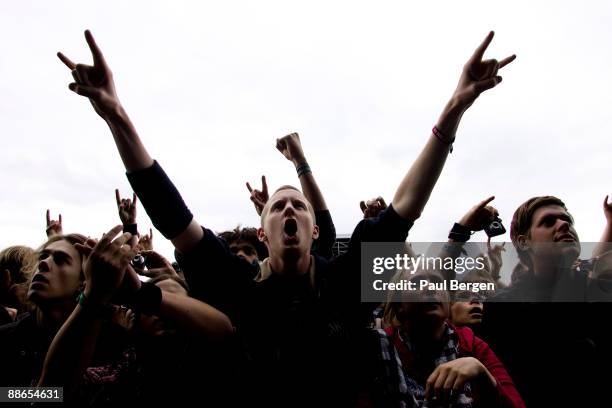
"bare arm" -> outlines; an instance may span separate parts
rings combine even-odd
[[[314,211],[320,211],[328,209],[323,196],[315,179],[312,171],[308,165],[301,143],[298,133],[292,133],[282,138],[277,140],[276,148],[290,161],[291,161],[296,168],[303,193],[313,207]]]
[[[60,52],[57,57],[69,68],[75,81],[68,86],[70,90],[89,99],[94,109],[107,123],[113,135],[118,151],[128,173],[132,173],[149,168],[153,165],[154,161],[148,153],[127,113],[120,102],[116,92],[112,73],[100,49],[96,43],[91,33],[87,30],[84,34],[93,56],[93,66],[73,63],[70,59]],[[201,239],[203,235],[201,228],[197,222],[192,219],[189,225],[180,233],[170,238],[178,251],[182,252],[187,251],[195,246]]]
[[[218,310],[198,300],[191,297],[174,293],[167,291],[162,291],[162,302],[160,308],[159,314],[162,318],[175,323],[188,333],[212,340],[221,341],[227,338],[227,336],[233,332],[232,324],[227,316]]]
[[[437,134],[432,133],[427,141],[425,146],[401,182],[396,192],[392,203],[395,210],[401,217],[412,222],[419,218],[440,175],[461,119],[463,115],[481,93],[498,85],[501,81],[501,77],[497,75],[497,71],[515,59],[514,55],[508,57],[501,61],[493,60],[482,60],[483,54],[493,38],[492,31],[477,49],[465,65],[457,87],[453,95],[445,107],[436,124]]]

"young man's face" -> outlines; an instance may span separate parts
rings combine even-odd
[[[60,240],[50,244],[44,249],[39,252],[39,259],[38,268],[32,279],[27,295],[29,300],[40,306],[42,304],[49,301],[62,301],[70,299],[74,299],[82,283],[81,276],[82,271],[81,256],[71,243],[64,240]]]
[[[477,294],[470,292],[464,293],[456,294],[456,300],[451,303],[451,319],[453,324],[457,326],[471,326],[480,324],[482,322],[483,306],[483,299]]]
[[[250,263],[259,261],[258,255],[256,249],[252,244],[248,242],[243,240],[239,240],[231,243],[229,245],[231,252],[240,257],[246,260]]]
[[[534,212],[531,225],[528,236],[523,236],[523,238],[529,246],[531,251],[531,256],[535,259],[542,257],[551,259],[561,257],[567,261],[573,263],[580,253],[580,244],[578,236],[574,228],[572,219],[568,212],[562,207],[558,205],[548,205],[539,208]]]
[[[258,232],[260,240],[266,243],[271,256],[285,256],[288,252],[297,256],[309,252],[312,244],[312,240],[318,238],[318,227],[314,224],[314,220],[305,197],[298,191],[290,189],[283,189],[274,194],[269,200],[262,227]]]

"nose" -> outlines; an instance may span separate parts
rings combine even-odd
[[[287,216],[291,216],[295,214],[295,209],[291,203],[287,203],[284,210],[284,215]]]
[[[38,270],[41,271],[46,272],[50,270],[49,259],[51,258],[48,256],[39,261],[38,266]]]
[[[559,231],[568,232],[569,232],[570,228],[570,224],[567,220],[559,219],[557,221],[557,228]]]

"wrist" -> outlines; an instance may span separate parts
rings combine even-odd
[[[296,169],[298,177],[298,178],[309,173],[312,173],[312,171],[309,165],[306,161],[304,161],[296,165]]]
[[[117,102],[111,106],[107,108],[103,111],[105,121],[110,124],[115,123],[121,122],[127,120],[128,117],[126,112],[119,101],[115,101]]]
[[[124,233],[127,232],[131,233],[133,236],[138,235],[137,224],[134,222],[128,222],[130,221],[123,223],[123,231]]]
[[[459,242],[466,242],[470,239],[471,235],[471,230],[463,224],[462,225],[461,220],[459,223],[455,223],[451,229],[449,233],[448,238],[454,241]]]
[[[91,292],[84,291],[80,292],[77,298],[77,302],[81,309],[85,312],[92,314],[93,317],[104,319],[110,319],[113,314],[113,308],[110,304],[108,300],[104,300],[91,295]]]
[[[303,156],[300,156],[291,160],[293,164],[296,168],[300,165],[304,163],[308,164],[307,163],[307,159]]]
[[[451,139],[454,139],[457,128],[463,114],[466,110],[467,106],[457,98],[453,96],[447,103],[437,121],[436,126],[439,130]]]

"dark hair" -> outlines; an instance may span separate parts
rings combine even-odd
[[[514,213],[511,224],[510,231],[511,240],[516,249],[521,261],[528,264],[530,262],[528,257],[526,251],[521,249],[518,242],[518,236],[528,234],[533,220],[533,216],[537,209],[545,206],[554,205],[560,206],[566,211],[568,211],[563,201],[556,197],[552,196],[539,196],[531,198],[519,206]]]
[[[268,256],[268,252],[266,246],[258,239],[257,232],[256,228],[249,227],[245,228],[240,228],[238,225],[234,230],[226,231],[219,233],[218,236],[226,241],[230,245],[237,242],[242,241],[248,242],[250,244],[254,247],[257,253],[259,260],[263,260]]]

